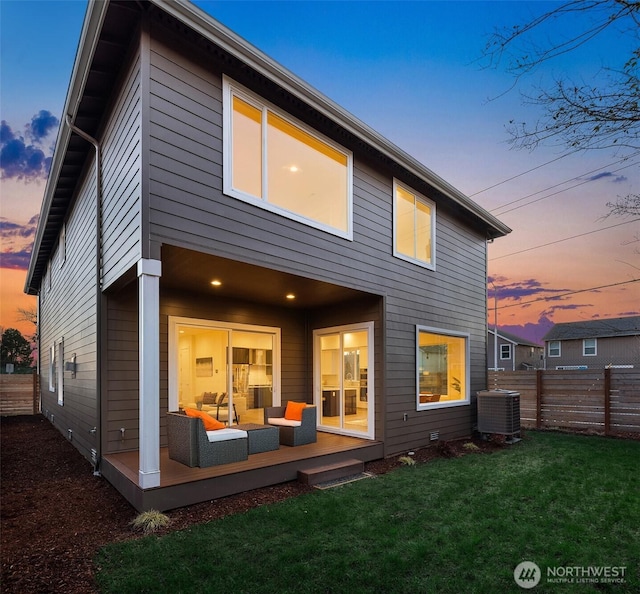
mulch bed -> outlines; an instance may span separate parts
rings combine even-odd
[[[0,539],[2,563],[2,593],[46,593],[85,594],[96,592],[93,559],[99,548],[107,544],[141,537],[130,525],[138,513],[105,479],[93,476],[91,465],[79,453],[42,415],[1,417],[0,498],[1,524]],[[296,482],[290,482],[167,512],[172,521],[159,535],[309,492],[312,488]],[[417,450],[413,457],[418,462],[425,462],[438,457],[454,457],[469,453],[463,442],[445,442],[433,447]],[[365,471],[376,474],[383,474],[399,466],[398,457],[367,463]],[[480,451],[486,452],[505,447],[498,442],[473,440]]]

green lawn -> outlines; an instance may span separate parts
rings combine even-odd
[[[100,590],[120,594],[149,592],[284,593],[420,593],[587,592],[640,592],[640,443],[599,437],[529,432],[523,441],[494,454],[474,454],[401,468],[389,474],[288,500],[161,537],[153,536],[104,548],[97,557]],[[547,571],[569,580],[566,573],[606,567],[624,567],[624,583],[550,583]],[[534,561],[541,569],[541,582],[532,590],[521,590],[514,581],[513,570],[522,561]]]

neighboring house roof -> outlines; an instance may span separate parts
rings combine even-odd
[[[556,324],[544,337],[544,341],[559,340],[565,340],[627,336],[640,335],[640,316],[632,316],[630,317],[603,319],[563,323]]]
[[[103,2],[90,2],[84,25],[61,121],[67,117],[87,134],[95,137],[99,134],[102,115],[108,104],[110,93],[128,49],[130,39],[136,29],[139,11],[161,10],[167,18],[173,18],[193,34],[199,34],[205,43],[211,43],[234,58],[248,65],[267,80],[286,91],[347,133],[366,150],[431,186],[453,205],[462,216],[470,217],[483,229],[488,239],[509,234],[510,228],[415,159],[210,16],[186,0],[148,0],[135,3],[121,0],[111,0]],[[87,142],[70,132],[69,126],[61,124],[47,184],[24,291],[36,294],[69,205],[75,194],[76,186],[89,151],[93,150]]]
[[[514,334],[500,330],[498,330],[498,338],[510,342],[515,345],[527,346],[529,347],[542,348],[541,345],[535,343],[526,339],[519,337]],[[495,334],[495,330],[489,328],[489,334]]]

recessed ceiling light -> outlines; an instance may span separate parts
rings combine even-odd
[[[296,298],[295,294],[291,293],[290,293],[286,295],[286,299],[290,300],[294,300]]]
[[[217,287],[222,285],[221,281],[216,279],[211,281],[211,285],[215,286]]]

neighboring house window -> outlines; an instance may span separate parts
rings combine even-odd
[[[590,339],[583,339],[583,356],[597,356],[597,339],[592,338]]]
[[[511,345],[509,344],[504,344],[500,345],[500,359],[504,360],[505,359],[511,359]]]
[[[56,347],[55,342],[50,346],[49,359],[49,392],[55,392],[56,386]]]
[[[413,262],[431,269],[435,268],[435,203],[416,193],[394,179],[394,256]]]
[[[426,327],[417,326],[417,410],[469,404],[469,367],[469,357],[468,352],[469,336],[465,334]]]
[[[550,341],[548,345],[548,356],[551,357],[560,357],[561,355],[561,350],[560,341]]]
[[[342,237],[352,239],[352,154],[225,77],[224,82],[224,191],[231,196]]]

